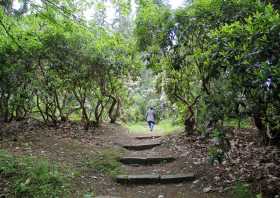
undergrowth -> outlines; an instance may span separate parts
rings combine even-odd
[[[232,118],[228,118],[224,120],[226,121],[225,122],[224,125],[230,127],[245,129],[251,128],[252,126],[252,125],[251,121],[247,118],[246,119],[244,118],[239,121],[238,119]]]
[[[260,194],[255,195],[251,190],[249,187],[249,185],[239,182],[237,182],[233,189],[232,195],[233,193],[233,198],[262,198],[262,195]]]
[[[119,160],[124,153],[124,151],[120,149],[106,149],[99,152],[91,159],[87,159],[84,163],[85,163],[87,168],[91,168],[100,173],[108,175],[113,177],[123,172],[122,167],[121,169],[121,164],[119,161]]]
[[[3,150],[0,150],[0,176],[8,180],[9,182],[9,192],[11,197],[45,198],[64,197],[68,194],[68,180],[66,176],[59,170],[57,166],[50,164],[47,160],[28,157],[16,157]]]

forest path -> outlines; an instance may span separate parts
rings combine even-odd
[[[121,180],[118,179],[122,185],[117,184],[117,191],[120,192],[112,195],[126,198],[194,198],[192,197],[201,198],[214,198],[221,197],[216,194],[210,193],[204,193],[194,188],[193,180],[196,178],[192,175],[199,175],[192,163],[188,162],[187,157],[183,150],[181,153],[175,145],[159,133],[151,132],[132,134],[127,131],[121,133],[114,141],[117,146],[127,148],[127,150],[123,158],[136,159],[136,163],[129,164],[123,163],[122,168],[124,169],[125,175],[120,175]],[[173,178],[172,182],[157,182],[152,179],[156,179],[157,175],[165,177],[165,175],[179,177],[183,176],[188,178],[183,178],[183,182],[177,181],[181,178]],[[155,163],[148,161],[145,165],[141,164],[141,160],[153,159],[159,159],[162,158],[175,158],[167,162]],[[129,180],[123,179],[121,178],[129,175],[131,175]]]
[[[121,162],[128,167],[133,167],[130,174],[129,170],[126,175],[118,175],[116,178],[117,182],[127,185],[140,184],[146,185],[147,184],[154,184],[159,183],[163,184],[170,183],[175,183],[190,182],[195,179],[194,174],[190,172],[186,174],[182,174],[174,173],[170,174],[170,170],[166,171],[165,169],[163,172],[161,167],[157,167],[156,173],[154,169],[149,170],[148,166],[154,166],[160,164],[164,167],[168,163],[175,162],[177,157],[172,155],[172,154],[162,150],[154,152],[156,151],[152,150],[162,144],[161,140],[157,140],[161,137],[159,136],[147,136],[143,137],[131,137],[131,144],[120,144],[123,148],[134,151],[133,153],[130,151],[126,156],[121,158],[120,161]],[[136,170],[135,166],[145,168],[145,173],[136,173],[140,170]],[[148,149],[151,152],[147,152]]]
[[[202,173],[195,166],[194,162],[190,161],[190,152],[178,146],[167,137],[148,138],[144,138],[137,139],[135,134],[129,134],[127,129],[117,124],[107,124],[95,130],[84,131],[77,127],[69,126],[58,128],[25,129],[21,127],[18,128],[19,132],[16,136],[16,141],[12,140],[0,141],[0,149],[4,149],[16,155],[27,155],[45,158],[54,163],[58,164],[62,167],[72,167],[78,174],[72,179],[71,190],[71,197],[75,198],[79,197],[83,198],[85,194],[91,194],[94,196],[104,196],[126,198],[214,198],[225,197],[215,193],[203,193],[201,188],[196,187],[196,182],[171,184],[167,184],[127,185],[119,184],[110,176],[92,168],[83,168],[88,161],[92,159],[98,154],[106,150],[117,152],[122,152],[121,145],[126,144],[132,145],[139,144],[148,144],[159,140],[161,144],[150,149],[138,151],[126,151],[124,156],[131,157],[151,157],[170,156],[177,159],[166,163],[160,163],[147,166],[139,165],[121,165],[124,174],[136,174],[140,175],[145,174],[183,174],[193,172],[199,180]],[[11,131],[16,131],[16,129],[11,129]]]

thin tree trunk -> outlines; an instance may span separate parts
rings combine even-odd
[[[95,112],[94,112],[95,114],[96,126],[99,126],[101,119],[101,118],[103,114],[104,109],[104,105],[103,105],[101,100],[98,100],[97,104],[95,108]]]
[[[115,123],[119,115],[120,107],[120,100],[111,95],[110,98],[112,99],[112,103],[109,110],[109,115],[110,121],[111,123]]]
[[[54,97],[57,109],[58,109],[60,120],[64,122],[65,121],[67,120],[65,116],[64,115],[63,110],[63,106],[62,108],[59,101],[59,97],[56,89],[54,92]]]
[[[44,114],[43,111],[40,106],[40,100],[38,95],[36,95],[36,104],[39,111],[45,123],[46,121],[47,123],[47,119]]]
[[[73,93],[80,105],[80,107],[82,111],[82,120],[85,124],[84,126],[85,130],[88,130],[90,125],[90,119],[87,113],[85,105],[86,98],[85,93],[82,97],[81,95],[83,94],[78,95],[78,94],[74,89]]]

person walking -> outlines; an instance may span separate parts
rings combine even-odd
[[[150,107],[146,114],[146,120],[150,129],[151,133],[153,131],[155,123],[156,118],[156,114],[154,108],[152,107]]]

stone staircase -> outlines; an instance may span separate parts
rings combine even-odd
[[[134,151],[132,155],[131,154],[120,159],[120,162],[127,166],[132,166],[130,165],[139,166],[153,166],[157,164],[161,164],[162,166],[167,163],[174,162],[177,158],[173,156],[161,156],[161,152],[158,152],[152,156],[148,155],[143,152],[146,150],[152,149],[161,145],[162,144],[161,140],[161,136],[137,136],[132,138],[131,144],[119,144],[124,148],[130,151]],[[126,175],[119,175],[115,178],[117,183],[129,185],[142,184],[154,184],[158,183],[159,184],[176,183],[189,182],[194,180],[196,176],[192,173],[176,174],[160,174],[154,173],[138,174],[134,174],[136,171],[132,170],[133,174]],[[144,153],[144,157],[143,154]]]
[[[171,162],[176,160],[176,158],[171,156],[164,156],[146,157],[133,157],[125,156],[127,157],[123,157],[119,160],[124,164],[128,165],[132,164],[137,165],[137,164],[144,165],[151,165],[155,164],[166,163]]]
[[[161,142],[159,141],[154,141],[156,142],[148,143],[132,144],[122,145],[122,147],[128,150],[133,150],[138,151],[142,150],[151,149],[154,147],[162,145],[161,144]]]

